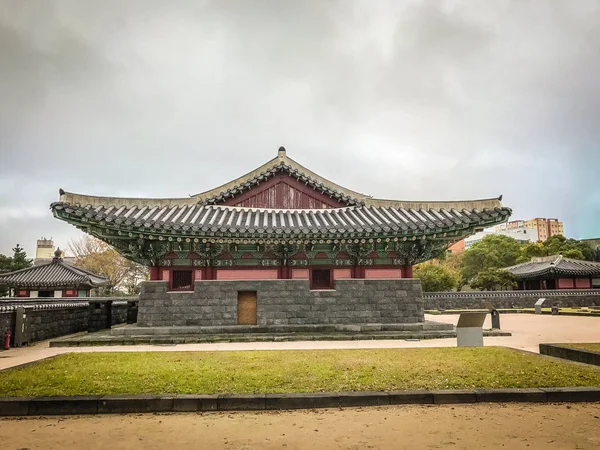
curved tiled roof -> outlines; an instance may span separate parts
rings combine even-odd
[[[233,233],[243,236],[258,236],[271,234],[284,235],[307,235],[311,234],[342,235],[349,233],[407,235],[431,233],[482,226],[505,221],[512,211],[508,208],[502,207],[478,209],[412,208],[394,207],[360,206],[315,210],[266,209],[194,204],[175,206],[144,205],[134,206],[100,205],[74,205],[58,201],[51,206],[58,217],[68,221],[75,219],[81,222],[93,223],[113,228],[142,229],[149,233],[176,233],[184,235],[229,235]]]
[[[8,273],[0,274],[0,284],[17,288],[35,288],[58,287],[76,287],[80,286],[93,287],[103,286],[109,283],[109,280],[103,277],[70,265],[59,259],[56,259],[51,262],[46,264],[31,267]]]
[[[565,258],[560,255],[548,256],[550,257],[534,258],[532,261],[509,267],[505,269],[511,272],[517,279],[534,278],[550,275],[579,276],[600,276],[600,263]]]

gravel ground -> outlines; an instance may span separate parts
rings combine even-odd
[[[513,450],[524,449],[600,449],[600,404],[493,404],[421,406],[396,406],[353,409],[245,413],[161,414],[110,416],[83,416],[64,418],[32,418],[0,420],[0,448],[9,450],[22,449],[170,449],[335,449],[435,449],[442,448],[461,449],[504,448]]]

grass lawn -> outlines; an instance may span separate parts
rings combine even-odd
[[[572,348],[590,351],[592,352],[596,352],[600,353],[600,343],[570,343],[568,344],[559,344],[561,345]]]
[[[63,355],[25,367],[0,372],[0,396],[28,396],[135,394],[168,394],[266,393],[377,390],[477,388],[586,386],[600,386],[600,369],[554,360],[499,347],[481,348],[444,348],[292,351],[193,352],[77,353]]]

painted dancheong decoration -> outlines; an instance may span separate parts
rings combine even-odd
[[[432,258],[449,245],[482,228],[505,222],[512,212],[501,204],[501,198],[450,202],[404,201],[377,199],[340,186],[314,173],[287,156],[282,146],[275,158],[249,173],[212,190],[185,198],[157,199],[115,198],[81,195],[60,190],[60,200],[50,205],[55,216],[112,245],[124,256],[150,267],[151,280],[168,280],[171,289],[193,289],[193,280],[228,279],[309,279],[313,288],[329,288],[339,278],[412,278],[412,265]]]

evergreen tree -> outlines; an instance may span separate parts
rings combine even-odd
[[[13,271],[12,270],[12,263],[13,261],[11,257],[8,257],[2,254],[0,254],[0,274]]]
[[[14,253],[12,259],[12,269],[13,271],[22,269],[30,267],[32,264],[32,260],[27,258],[27,255],[24,249],[18,244],[12,249]]]
[[[6,256],[2,254],[0,254],[0,274],[12,271],[12,258]],[[8,295],[8,289],[6,286],[0,285],[0,297],[3,297]]]

